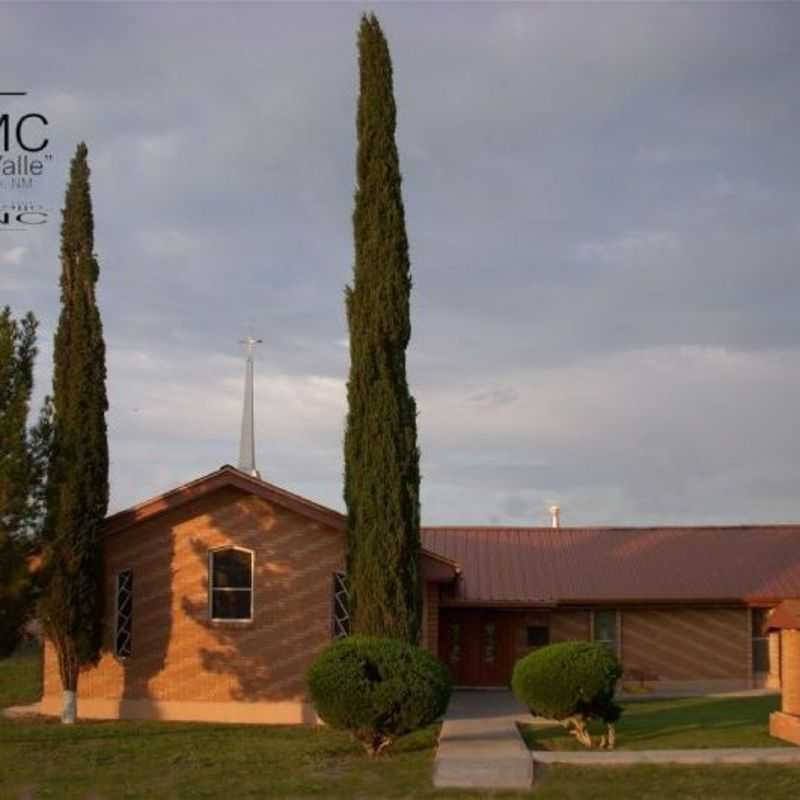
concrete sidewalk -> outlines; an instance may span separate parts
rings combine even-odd
[[[623,751],[532,751],[534,764],[567,764],[575,766],[628,766],[646,764],[680,764],[684,765],[793,763],[800,764],[800,747],[787,747],[761,748],[682,749],[664,750]]]
[[[519,704],[511,693],[506,691],[458,691],[454,693],[443,722],[435,761],[433,781],[436,787],[529,789],[533,779],[533,764],[530,753],[521,738],[516,724],[518,720],[532,721],[529,712]]]
[[[550,721],[532,718],[527,710],[517,702],[512,693],[507,691],[474,691],[462,690],[454,693],[443,722],[434,767],[434,783],[435,787],[528,789],[532,786],[535,771],[551,764],[565,764],[585,766],[630,766],[648,764],[706,765],[711,764],[763,764],[788,763],[800,765],[800,747],[650,750],[634,751],[529,751],[522,740],[516,723],[557,724]]]
[[[38,702],[29,705],[19,706],[11,706],[1,709],[0,708],[0,713],[4,717],[10,719],[14,719],[35,716],[39,715],[40,705]]]

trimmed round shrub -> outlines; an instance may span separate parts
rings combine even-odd
[[[512,688],[517,698],[530,709],[532,714],[560,721],[582,743],[592,746],[586,725],[593,716],[603,720],[608,726],[608,733],[600,744],[614,747],[614,725],[622,710],[614,701],[615,686],[622,674],[621,666],[609,649],[601,643],[577,642],[565,642],[540,648],[516,663],[512,679]]]
[[[310,694],[320,718],[333,728],[349,730],[366,748],[370,756],[380,753],[398,736],[421,728],[437,719],[446,709],[451,693],[451,684],[447,668],[427,651],[396,639],[358,636],[337,640],[320,655],[308,670],[307,678]]]

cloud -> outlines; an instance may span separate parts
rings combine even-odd
[[[674,257],[678,255],[679,242],[675,234],[665,231],[643,231],[641,232],[629,232],[606,241],[582,242],[574,246],[574,256],[580,262],[590,265],[601,263],[609,264],[622,263],[644,266],[653,265],[653,261],[659,261],[666,257]]]
[[[798,294],[800,168],[795,151],[800,109],[793,101],[800,58],[800,8],[789,5],[716,7],[696,5],[379,5],[378,12],[392,48],[401,166],[414,281],[408,377],[420,411],[424,519],[429,522],[547,522],[546,506],[560,501],[566,522],[640,522],[798,518],[791,445],[800,337]],[[70,155],[81,138],[89,143],[100,277],[98,294],[108,343],[113,498],[117,508],[236,458],[243,366],[237,342],[250,326],[265,340],[257,358],[257,454],[265,477],[341,508],[342,436],[348,357],[343,288],[352,276],[352,207],[355,170],[356,30],[360,9],[354,6],[243,4],[233,16],[221,5],[134,5],[66,6],[56,3],[9,7],[0,34],[9,84],[29,86],[31,107],[50,118],[55,159],[41,190],[48,207],[61,208]],[[11,264],[0,250],[0,283],[14,307],[35,309],[47,341],[58,317],[59,227],[54,219]],[[38,392],[50,382],[45,353],[37,366]],[[43,57],[30,61],[26,43],[35,39]]]
[[[22,245],[18,245],[4,251],[0,252],[0,262],[7,265],[17,266],[21,264],[25,256],[28,252],[28,248]]]

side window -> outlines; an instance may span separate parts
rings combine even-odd
[[[253,567],[254,555],[252,551],[240,548],[228,547],[209,552],[209,615],[212,621],[250,621],[253,617]]]
[[[545,625],[527,625],[527,647],[532,648],[545,646],[549,644],[549,628]]]
[[[483,626],[484,632],[483,662],[487,664],[494,664],[497,656],[497,636],[496,625],[492,623],[488,623]]]
[[[350,634],[349,597],[346,581],[346,576],[344,572],[334,572],[333,578],[332,619],[332,630],[333,638],[337,639],[345,637]]]
[[[458,623],[452,623],[450,626],[450,645],[449,660],[451,664],[456,664],[460,661],[461,655],[461,625]]]
[[[132,654],[133,593],[133,572],[131,569],[118,572],[116,582],[116,599],[114,651],[117,658],[122,659],[129,658]]]
[[[617,611],[614,609],[598,609],[593,612],[593,640],[604,643],[615,655],[618,655],[617,626]]]
[[[752,668],[754,673],[768,673],[770,670],[769,655],[769,639],[764,627],[766,623],[768,610],[763,608],[751,608],[752,626],[752,631],[751,635],[752,639]]]

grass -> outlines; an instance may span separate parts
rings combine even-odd
[[[20,648],[13,658],[0,659],[0,708],[12,705],[26,705],[38,701],[41,695],[41,649],[34,643],[27,643]]]
[[[529,793],[530,800],[754,800],[786,800],[796,796],[800,790],[800,768],[789,766],[762,765],[742,766],[671,766],[606,767],[584,768],[560,766],[549,769],[536,789]]]
[[[800,769],[776,766],[652,767],[590,769],[561,766],[548,769],[533,791],[487,793],[433,790],[431,776],[437,730],[436,725],[401,739],[385,757],[370,760],[348,735],[325,728],[220,725],[153,722],[86,722],[67,727],[45,719],[0,720],[0,796],[3,800],[56,798],[66,800],[96,800],[118,798],[283,798],[492,798],[532,798],[538,800],[616,800],[620,798],[703,800],[785,800],[800,789]],[[40,678],[38,653],[29,651],[0,662],[0,705],[29,703],[37,698]]]
[[[725,698],[696,698],[673,700],[636,701],[624,704],[624,713],[617,725],[617,750],[752,747],[778,747],[791,745],[768,736],[768,715],[780,707],[780,699],[776,696]],[[584,748],[560,726],[539,726],[530,724],[520,726],[524,739],[531,750],[583,750]],[[590,729],[597,734],[602,732],[603,726],[593,723]]]

